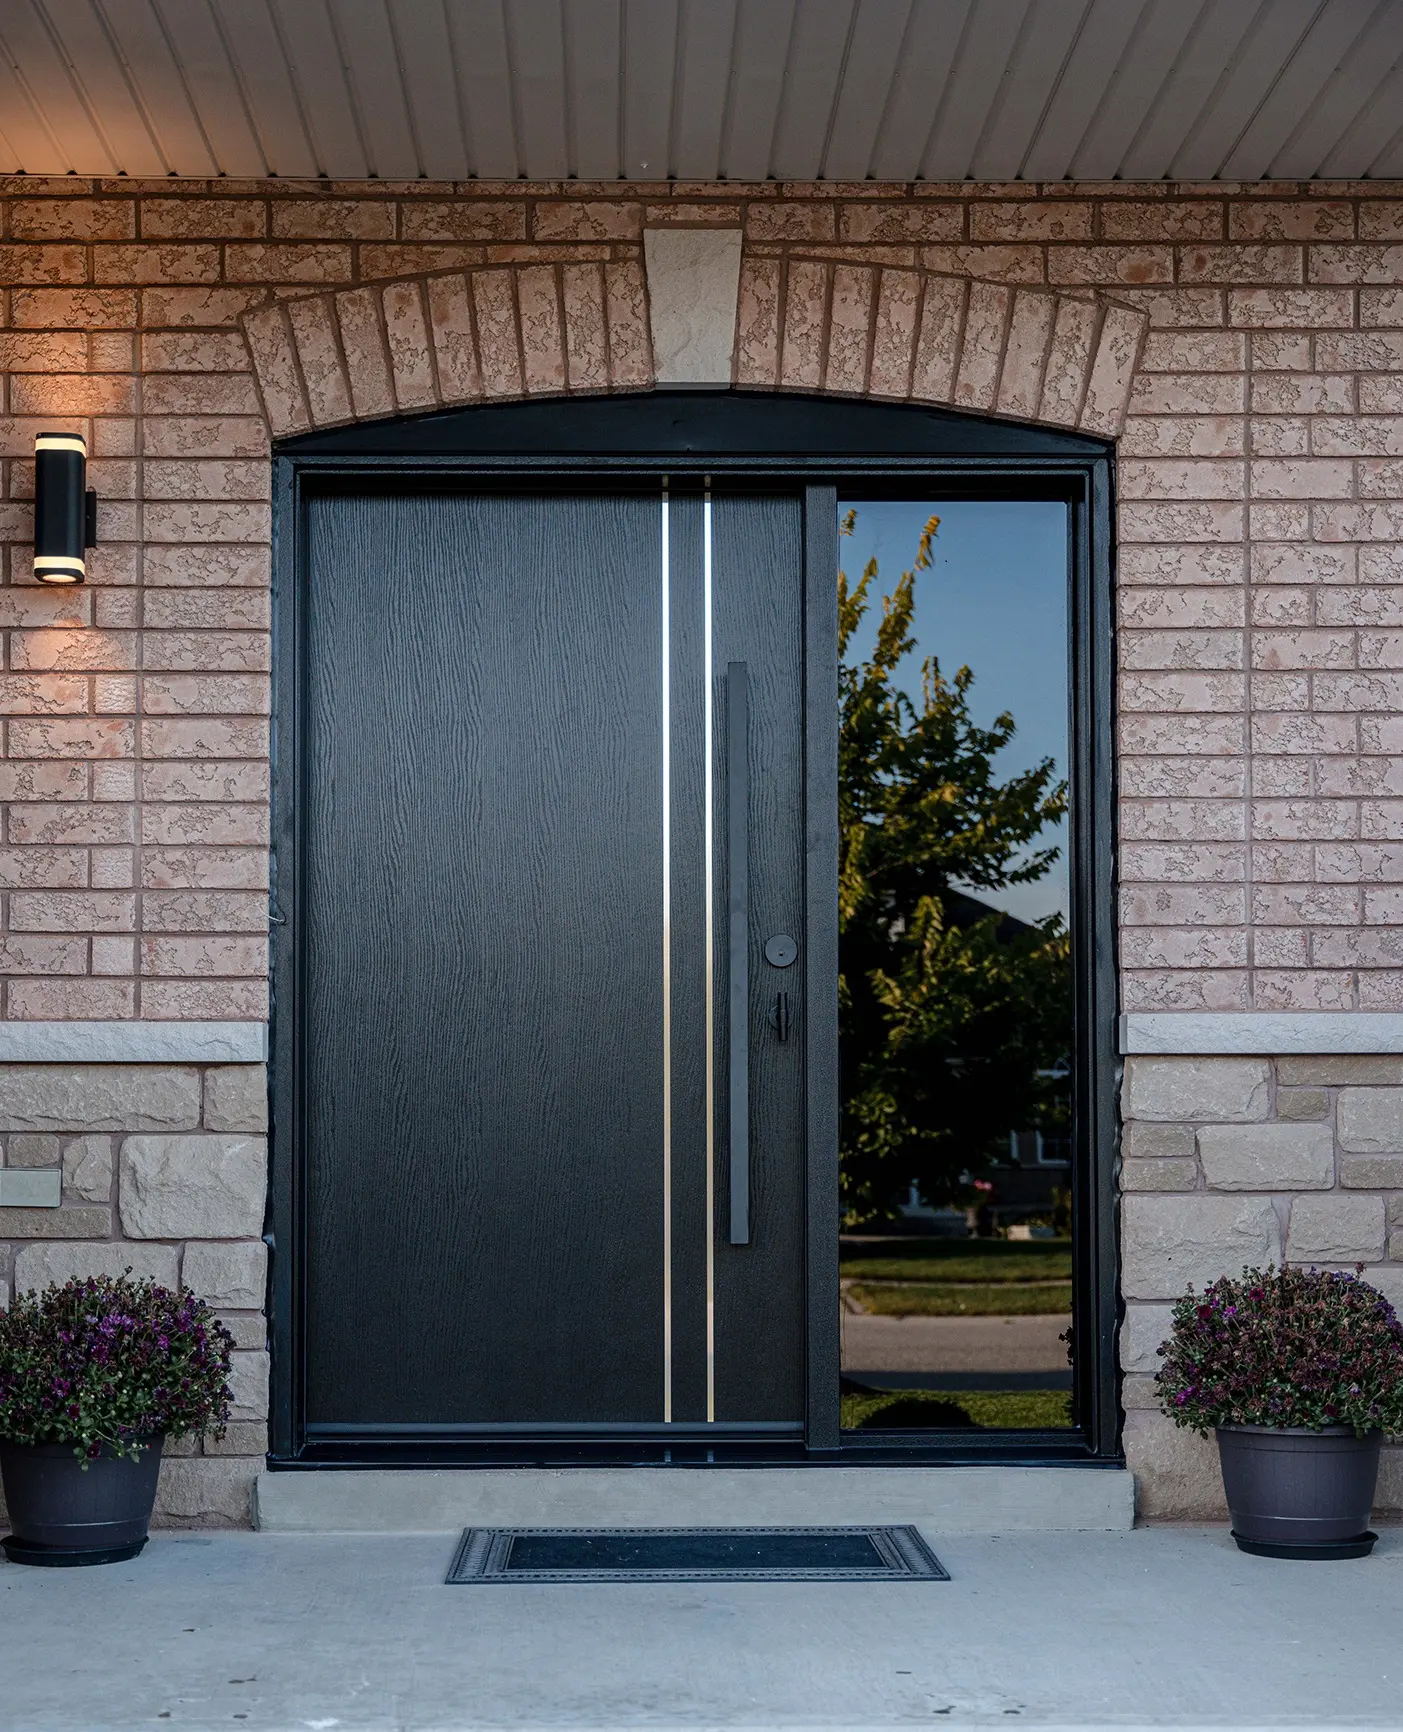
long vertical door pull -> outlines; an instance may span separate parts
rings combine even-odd
[[[728,1240],[733,1246],[750,1243],[749,1080],[748,737],[748,670],[746,662],[729,662],[726,681],[728,951],[728,1039],[730,1227]]]

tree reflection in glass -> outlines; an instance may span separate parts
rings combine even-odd
[[[1071,1293],[1070,1100],[1072,965],[1066,910],[1066,701],[1066,552],[1057,560],[1056,505],[1022,501],[1011,509],[957,502],[927,512],[910,568],[885,586],[874,552],[856,582],[839,572],[841,1138],[844,1426],[866,1429],[1066,1426],[1069,1422],[1068,1332]],[[999,575],[997,540],[1032,506],[1023,554],[1036,569]],[[917,508],[881,502],[848,509],[842,532],[861,539],[867,514],[890,532]],[[948,635],[955,648],[983,645],[996,712],[989,714],[972,668],[941,654]],[[1011,708],[1021,690],[1042,720],[1033,744],[1053,747],[1029,760]],[[942,513],[956,516],[964,558],[936,569]],[[967,581],[971,559],[981,578],[952,611],[939,588]],[[1061,632],[1027,660],[1026,632],[1043,633],[1060,618]],[[1003,617],[1033,588],[1035,606]],[[1017,536],[1003,561],[1018,564]]]

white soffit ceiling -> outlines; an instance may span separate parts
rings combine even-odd
[[[261,177],[714,180],[1241,180],[1403,177],[1403,0],[0,0],[0,172]]]

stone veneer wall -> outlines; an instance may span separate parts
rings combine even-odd
[[[181,1284],[208,1299],[234,1337],[232,1419],[224,1438],[170,1444],[160,1480],[158,1519],[170,1525],[245,1525],[249,1518],[249,1485],[267,1448],[269,1364],[265,1329],[266,1249],[262,1239],[266,1183],[267,1084],[265,1066],[49,1065],[0,1065],[0,1119],[6,1170],[62,1169],[62,1208],[0,1208],[0,1308],[12,1294],[91,1274],[119,1275],[128,1269],[173,1288]]]
[[[1200,1288],[1219,1274],[1268,1263],[1357,1268],[1403,1313],[1403,1057],[1329,1056],[1175,1058],[1137,1057],[1127,1060],[1122,1097],[1122,1288],[1127,1306],[1120,1340],[1128,1459],[1141,1475],[1141,1513],[1166,1516],[1217,1515],[1223,1510],[1213,1445],[1175,1428],[1155,1410],[1153,1380],[1173,1301],[1191,1283]],[[1403,1512],[1403,1444],[1385,1448],[1379,1496],[1380,1511]]]
[[[0,718],[0,1021],[259,1019],[267,1014],[269,434],[505,396],[647,389],[655,379],[641,238],[646,227],[723,226],[745,234],[734,377],[740,387],[876,395],[1084,428],[1116,439],[1120,962],[1127,1011],[1403,1011],[1403,189],[1395,185],[628,185],[94,181],[0,180]],[[1145,1414],[1141,1346],[1169,1276],[1167,1237],[1199,1272],[1273,1244],[1268,1220],[1386,1217],[1400,1191],[1392,1165],[1367,1173],[1342,1141],[1338,1190],[1297,1184],[1300,1121],[1267,1117],[1294,1085],[1286,1059],[1247,1107],[1191,1095],[1149,1111],[1140,1085],[1163,1061],[1132,1063],[1126,1217],[1132,1358],[1130,1446],[1153,1509],[1200,1507],[1213,1475]],[[133,1105],[79,1111],[88,1084],[67,1071],[51,1128],[28,1128],[29,1069],[0,1071],[0,1121],[17,1137],[118,1137],[129,1169],[112,1227],[168,1269],[188,1232],[187,1279],[224,1239],[196,1220],[152,1239],[142,1193],[159,1169],[195,1200],[224,1131],[180,1108],[180,1123],[151,1126]],[[52,426],[88,435],[101,536],[83,590],[43,591],[29,579],[33,433]],[[0,1242],[21,1244],[15,1279],[55,1256],[80,1269],[112,1257],[78,1154],[60,1211],[0,1210]],[[240,1518],[252,1456],[172,1462],[167,1509]],[[1260,1157],[1251,1194],[1231,1195],[1213,1125],[1242,1123],[1236,1147]],[[6,1162],[53,1158],[54,1145],[17,1141]],[[1219,1219],[1236,1210],[1258,1224],[1239,1233]],[[1194,1195],[1144,1191],[1193,1179]]]

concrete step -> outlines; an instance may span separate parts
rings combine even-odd
[[[983,1466],[863,1466],[784,1468],[668,1467],[409,1470],[297,1470],[262,1473],[256,1485],[255,1522],[269,1532],[443,1532],[470,1526],[714,1526],[911,1523],[930,1533],[1128,1530],[1134,1523],[1134,1480],[1128,1470],[1115,1468]]]

